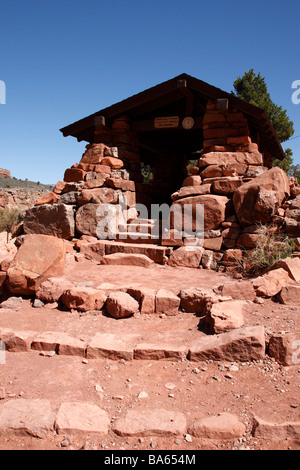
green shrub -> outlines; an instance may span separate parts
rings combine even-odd
[[[258,240],[254,249],[246,253],[244,260],[244,268],[250,275],[259,275],[266,269],[271,266],[277,261],[290,256],[296,249],[295,243],[293,239],[279,232],[274,231],[274,227],[260,226],[258,230]]]
[[[21,216],[18,208],[0,208],[0,232],[6,231],[9,234],[16,225],[20,222],[21,218]]]

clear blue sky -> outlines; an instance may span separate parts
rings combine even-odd
[[[292,82],[300,79],[299,46],[300,42],[299,11],[299,0],[287,0],[283,2],[266,1],[182,0],[16,0],[7,1],[0,0],[0,79],[6,83],[6,105],[0,104],[0,167],[9,169],[14,177],[53,184],[62,179],[65,169],[80,160],[85,144],[71,137],[64,138],[58,129],[90,114],[182,73],[186,73],[229,92],[233,90],[233,81],[252,67],[265,78],[272,100],[283,107],[294,124],[295,136],[300,135],[300,105],[292,104]],[[282,145],[293,149],[294,163],[300,163],[300,137]]]

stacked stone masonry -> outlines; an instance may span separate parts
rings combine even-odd
[[[258,227],[262,224],[274,224],[296,240],[300,234],[300,186],[292,179],[287,177],[284,171],[277,167],[269,169],[266,156],[261,154],[257,143],[252,141],[246,119],[242,113],[234,109],[219,109],[216,101],[208,101],[203,121],[203,150],[196,167],[190,168],[190,176],[184,179],[181,188],[170,196],[173,201],[168,229],[161,232],[156,238],[149,233],[156,221],[140,219],[134,206],[140,203],[149,204],[149,185],[142,184],[137,137],[130,131],[128,120],[124,117],[117,119],[112,126],[112,130],[106,137],[103,131],[96,129],[95,142],[87,145],[81,160],[65,171],[64,180],[57,183],[53,191],[39,198],[27,212],[24,222],[25,234],[41,233],[71,240],[86,236],[103,239],[123,239],[124,232],[131,232],[129,239],[132,243],[154,243],[172,247],[169,254],[174,250],[170,264],[209,268],[215,269],[221,262],[227,267],[241,261],[244,252],[255,247],[258,239]],[[192,209],[190,216],[193,236],[177,229],[174,213],[189,204]],[[198,233],[194,218],[197,205],[204,205],[204,230]],[[186,253],[192,249],[190,245],[202,249],[193,257],[190,252],[190,265]],[[143,237],[138,233],[133,237],[133,231],[143,232]],[[101,223],[104,219],[109,221],[104,227]],[[168,262],[168,255],[162,262]]]

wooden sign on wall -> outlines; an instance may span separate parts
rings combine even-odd
[[[177,116],[168,116],[166,117],[158,117],[154,119],[154,127],[157,128],[177,128],[179,125],[179,117]]]

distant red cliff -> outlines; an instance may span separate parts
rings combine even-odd
[[[0,168],[0,176],[2,176],[6,177],[11,178],[11,174],[9,170],[4,169]]]

